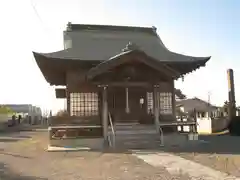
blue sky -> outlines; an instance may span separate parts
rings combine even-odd
[[[56,51],[63,49],[63,31],[68,21],[75,23],[102,24],[128,25],[145,26],[156,26],[159,34],[165,45],[171,50],[176,52],[194,56],[212,56],[212,58],[206,66],[186,76],[184,82],[180,81],[176,82],[176,87],[181,89],[190,97],[196,96],[206,100],[210,91],[211,95],[211,103],[221,105],[227,98],[227,81],[226,72],[227,68],[233,68],[235,75],[236,100],[240,105],[240,94],[238,94],[240,87],[240,60],[239,56],[240,46],[240,1],[236,0],[20,0],[10,0],[6,1],[0,1],[0,18],[1,22],[0,35],[1,39],[0,48],[1,49],[0,68],[1,85],[0,92],[0,103],[31,103],[46,108],[56,110],[63,107],[63,101],[55,99],[53,88],[48,85],[43,77],[34,60],[31,51],[46,52]]]

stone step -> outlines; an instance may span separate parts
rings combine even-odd
[[[114,127],[116,138],[115,136],[116,147],[123,148],[133,149],[138,148],[155,148],[160,146],[160,135],[157,134],[156,127],[153,125],[147,125],[136,123],[115,123]],[[111,132],[111,128],[109,126],[109,132]]]

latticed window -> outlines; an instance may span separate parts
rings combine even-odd
[[[158,96],[159,98],[157,103],[159,103],[160,107],[159,106],[160,110],[160,114],[172,114],[172,93],[168,92],[158,92]],[[147,111],[148,113],[152,112],[152,114],[154,110],[153,107],[154,109],[153,100],[153,92],[147,92]]]
[[[147,113],[149,114],[153,113],[153,93],[151,92],[147,92]]]
[[[96,93],[71,93],[70,96],[70,111],[72,116],[87,116],[98,115],[99,109],[99,103],[98,94]]]
[[[172,93],[168,92],[159,92],[160,102],[160,113],[163,114],[172,114]]]

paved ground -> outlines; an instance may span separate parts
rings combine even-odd
[[[214,170],[214,169],[195,162],[191,160],[188,160],[179,156],[168,153],[160,152],[152,152],[137,151],[133,152],[133,155],[143,160],[153,166],[156,167],[162,166],[166,168],[166,170],[172,174],[179,174],[179,172],[187,174],[193,179],[200,180],[198,179],[211,180],[240,180],[240,178],[236,177],[220,171]]]
[[[170,180],[174,179],[179,180],[190,180],[188,176],[183,174],[171,175],[162,167],[154,167],[135,157],[130,154],[123,153],[83,152],[55,153],[49,153],[44,150],[47,146],[47,136],[46,132],[23,132],[19,133],[15,133],[0,135],[0,180],[47,180],[45,179],[53,180],[82,180],[80,179],[89,180],[103,180],[110,179],[108,180],[134,179],[143,180],[147,179],[162,180]]]

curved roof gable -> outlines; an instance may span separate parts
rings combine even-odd
[[[53,75],[49,74],[46,69],[48,65],[52,72],[58,64],[58,60],[65,64],[67,63],[91,61],[91,64],[101,63],[102,62],[108,60],[117,55],[121,54],[121,49],[126,46],[127,43],[131,42],[138,45],[138,49],[157,61],[164,63],[181,74],[186,74],[202,66],[211,58],[209,57],[197,57],[184,55],[173,52],[167,49],[158,35],[155,27],[146,28],[144,27],[113,26],[95,25],[90,25],[68,24],[68,29],[63,33],[66,41],[71,41],[72,47],[64,50],[50,53],[41,53],[33,52],[36,61],[43,74],[51,84],[57,83],[55,79],[59,75]]]
[[[56,52],[50,53],[40,53],[43,55],[50,58],[68,59],[77,60],[96,60],[103,61],[108,59],[120,53],[122,48],[129,42],[131,42],[138,45],[140,49],[146,53],[150,56],[161,61],[187,61],[205,59],[210,57],[198,57],[188,56],[172,52],[167,49],[158,35],[155,27],[151,28],[135,27],[113,26],[89,25],[80,25],[72,24],[71,26],[72,30],[65,31],[65,35],[71,37],[72,41],[72,48],[67,49]]]

